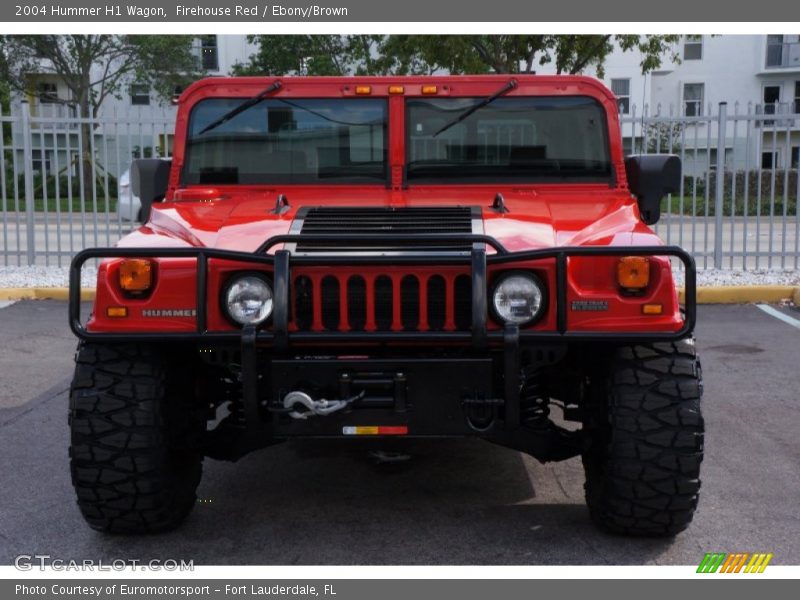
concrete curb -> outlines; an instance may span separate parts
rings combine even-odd
[[[800,298],[800,287],[788,286],[766,285],[762,286],[717,286],[697,287],[697,304],[734,304],[757,303],[775,303],[787,300],[793,300],[796,304]],[[684,298],[684,292],[681,287],[678,294],[682,302]]]
[[[4,288],[0,289],[0,300],[24,300],[37,299],[42,300],[47,299],[68,301],[69,291],[67,287],[32,287],[30,288]],[[93,300],[95,296],[95,290],[91,288],[82,288],[81,293],[81,299],[86,301]]]
[[[737,304],[762,302],[767,303],[774,303],[786,300],[792,300],[795,304],[800,305],[800,287],[788,286],[764,285],[766,286],[725,286],[699,287],[697,291],[697,299],[699,304]],[[33,288],[10,288],[0,289],[0,300],[48,299],[57,300],[68,300],[68,288],[57,288],[35,287]],[[95,290],[91,288],[82,288],[81,299],[85,301],[93,300],[95,296]],[[679,297],[683,300],[683,289],[679,288]]]

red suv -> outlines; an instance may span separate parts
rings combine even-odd
[[[70,403],[72,477],[81,511],[92,528],[113,532],[145,532],[172,528],[192,510],[204,456],[234,460],[250,451],[292,438],[478,437],[550,461],[582,456],[586,472],[586,498],[592,520],[607,531],[639,535],[673,535],[688,526],[697,504],[703,444],[701,370],[691,335],[695,321],[695,268],[691,257],[680,248],[664,245],[648,226],[658,221],[661,197],[679,189],[680,160],[672,155],[623,156],[616,98],[598,82],[587,77],[489,76],[298,78],[212,78],[194,83],[179,99],[173,161],[139,160],[132,167],[133,192],[141,198],[146,223],[112,248],[85,249],[72,262],[70,324],[80,341]],[[99,261],[96,295],[88,320],[80,315],[80,271],[86,260]],[[685,302],[681,307],[672,266],[685,270]]]

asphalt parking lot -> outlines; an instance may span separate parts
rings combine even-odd
[[[282,444],[248,456],[234,464],[207,460],[196,509],[179,531],[142,537],[108,536],[90,530],[81,519],[74,500],[68,469],[67,390],[75,343],[66,325],[66,303],[30,300],[0,309],[0,564],[10,564],[18,554],[47,554],[59,559],[186,559],[202,564],[698,564],[705,552],[773,552],[773,564],[800,564],[800,411],[798,355],[800,330],[752,306],[700,306],[697,333],[705,377],[706,453],[699,510],[690,529],[671,540],[632,539],[605,535],[592,528],[583,500],[583,473],[579,459],[544,465],[516,452],[478,441],[411,442],[412,461],[400,468],[372,465],[363,447],[352,444]],[[777,307],[784,314],[800,318],[796,308]]]

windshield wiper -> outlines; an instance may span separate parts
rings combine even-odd
[[[239,114],[258,104],[269,95],[282,87],[281,81],[276,81],[267,88],[255,96],[242,102],[242,103],[226,113],[200,131],[197,136],[201,135],[220,126],[234,117]]]
[[[455,119],[447,123],[432,135],[431,137],[435,137],[464,120],[478,110],[488,105],[501,96],[516,88],[518,84],[516,79],[511,79],[505,86],[492,95],[484,99],[464,112]]]

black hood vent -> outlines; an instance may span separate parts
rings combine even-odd
[[[294,249],[295,253],[331,254],[354,253],[379,253],[470,252],[473,244],[465,240],[422,241],[418,240],[392,240],[393,235],[411,236],[437,234],[457,235],[461,234],[482,233],[481,213],[479,207],[456,206],[452,207],[316,207],[299,210],[292,228],[293,232],[312,235],[342,235],[341,241],[299,241]],[[353,240],[352,235],[369,234],[385,236],[376,241]]]

